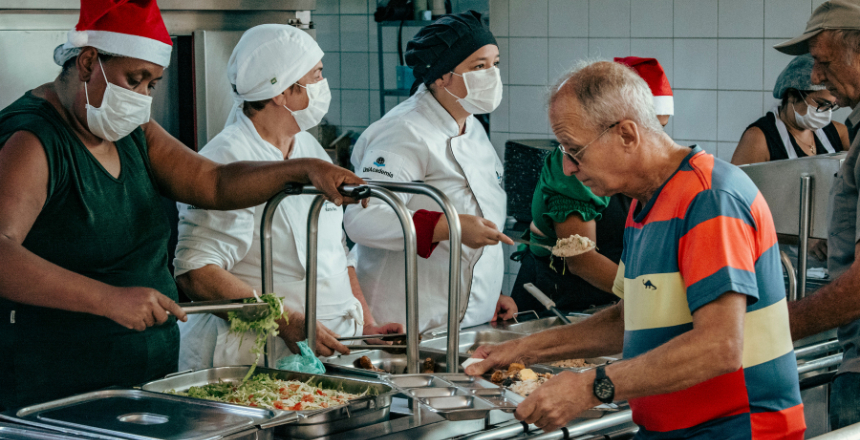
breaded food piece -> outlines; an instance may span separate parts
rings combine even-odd
[[[498,384],[503,382],[507,377],[506,373],[502,370],[496,370],[492,375],[490,379],[491,381],[492,382]]]
[[[520,363],[514,363],[510,364],[507,371],[507,375],[512,377],[512,376],[516,375],[519,371],[524,369],[526,368],[524,364]]]
[[[435,372],[436,363],[433,359],[428,357],[424,361],[422,367],[422,373],[425,374],[431,374]]]

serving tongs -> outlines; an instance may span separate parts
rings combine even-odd
[[[265,302],[245,303],[243,299],[233,299],[231,300],[199,301],[176,304],[187,314],[206,313],[224,313],[232,311],[237,313],[237,317],[244,321],[255,321],[266,317],[270,313],[269,304]],[[256,299],[253,297],[246,299]]]
[[[336,339],[341,342],[374,339],[379,339],[384,341],[388,341],[400,339],[404,339],[407,335],[404,333],[400,333],[398,334],[381,334],[365,335],[346,337],[340,337]],[[405,349],[406,345],[398,345],[394,344],[390,345],[379,345],[368,344],[364,345],[350,345],[349,348],[360,349],[396,349],[401,348]]]

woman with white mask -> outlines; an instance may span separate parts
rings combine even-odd
[[[464,327],[512,317],[517,308],[510,296],[500,296],[504,269],[503,253],[499,242],[512,243],[500,230],[506,215],[506,196],[503,186],[503,167],[483,128],[473,115],[492,112],[502,100],[502,86],[498,70],[499,52],[495,39],[481,21],[480,14],[470,11],[465,13],[446,15],[419,31],[407,45],[406,62],[417,77],[413,95],[366,129],[355,145],[352,158],[357,174],[367,179],[386,181],[422,181],[443,191],[458,210],[462,227],[462,244],[461,280],[460,319]],[[374,315],[383,320],[404,323],[405,317],[402,233],[392,209],[377,201],[370,201],[367,208],[347,209],[344,222],[347,233],[357,244],[353,250],[357,263],[356,269]],[[448,225],[437,204],[425,196],[400,194],[413,216],[418,242],[419,327],[421,331],[447,323],[449,236]]]
[[[238,209],[263,203],[290,182],[309,183],[325,188],[327,195],[338,204],[346,200],[336,189],[340,185],[362,183],[356,176],[323,160],[310,158],[266,163],[218,164],[194,152],[167,133],[156,121],[150,119],[150,96],[171,60],[171,39],[155,0],[115,0],[108,2],[82,1],[79,22],[68,34],[68,41],[54,50],[54,61],[63,69],[55,80],[28,91],[0,112],[0,351],[0,408],[17,408],[112,386],[130,387],[177,371],[180,336],[176,320],[186,320],[186,314],[177,306],[178,290],[168,267],[167,247],[171,228],[161,202],[163,197],[208,209]]]
[[[234,49],[227,68],[228,79],[234,90],[234,105],[224,129],[201,150],[200,154],[218,163],[246,161],[292,161],[310,157],[331,162],[326,152],[307,130],[317,125],[327,112],[331,95],[323,75],[322,50],[307,33],[289,25],[265,24],[247,30]],[[261,252],[259,231],[265,204],[233,211],[211,211],[180,203],[178,244],[174,263],[176,280],[185,293],[194,300],[211,300],[249,297],[254,289],[261,291]],[[316,351],[323,355],[350,351],[335,338],[365,334],[400,333],[403,327],[396,324],[379,326],[374,322],[357,282],[343,240],[342,209],[327,202],[320,215],[320,238],[318,246],[318,335]],[[308,214],[314,195],[285,197],[272,221],[274,293],[284,298],[289,318],[281,322],[273,353],[276,358],[298,352],[295,343],[304,340],[305,273]],[[181,325],[180,370],[254,363],[255,355],[250,352],[256,333],[236,334],[229,332],[229,323],[213,314],[189,316],[188,322]]]
[[[792,159],[847,150],[850,145],[847,128],[842,123],[831,121],[832,111],[838,108],[835,97],[821,85],[812,85],[811,78],[813,59],[808,53],[793,59],[778,76],[772,95],[780,101],[764,116],[753,123],[745,130],[733,155],[731,162],[737,165],[784,159]]]

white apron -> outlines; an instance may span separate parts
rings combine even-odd
[[[769,111],[774,114],[775,120],[775,124],[779,133],[785,150],[789,159],[797,159],[798,157],[796,152],[793,147],[790,137],[784,122],[779,117],[778,107],[776,105]],[[826,134],[822,128],[814,131],[815,136],[821,143],[828,153],[836,153]],[[809,107],[808,111],[812,111],[812,107]]]

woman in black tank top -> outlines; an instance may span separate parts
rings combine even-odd
[[[808,54],[794,58],[781,73],[775,85],[773,96],[781,100],[780,104],[747,127],[733,155],[731,162],[738,165],[793,158],[799,158],[842,151],[849,149],[848,131],[844,125],[830,120],[833,109],[837,108],[834,96],[822,87],[811,83],[812,59]]]

